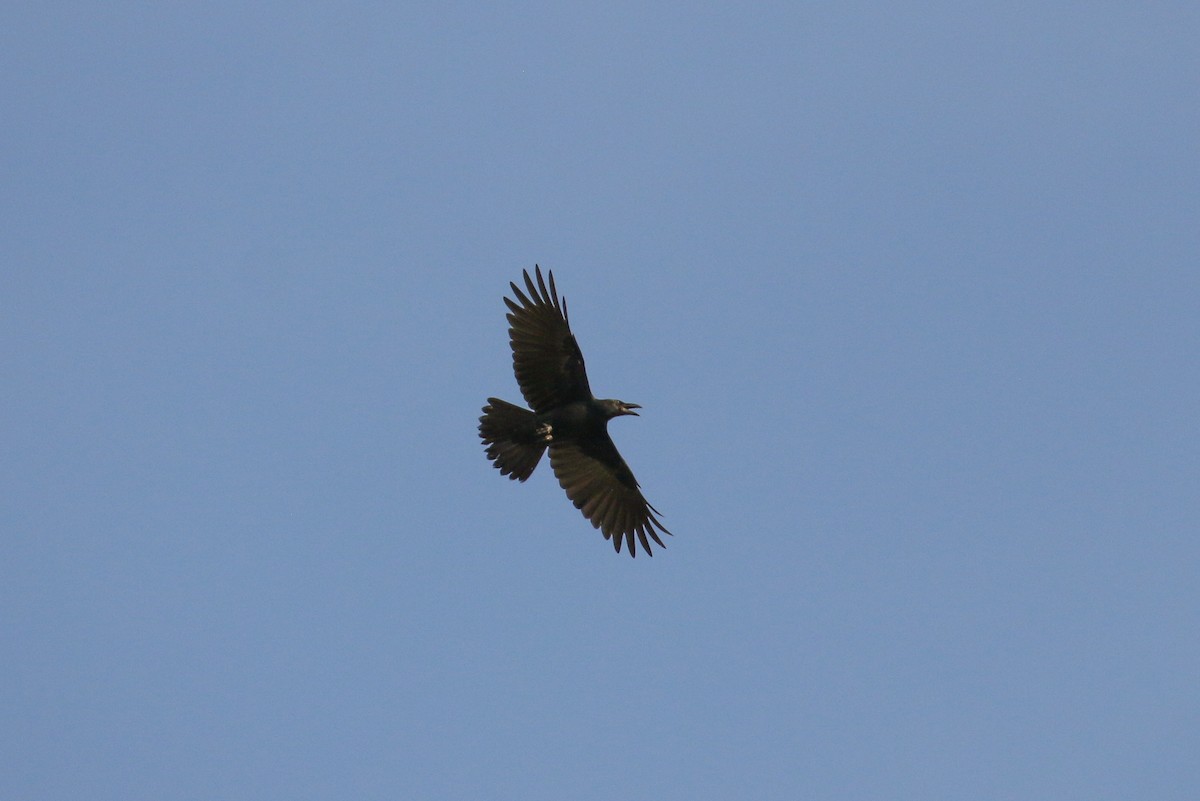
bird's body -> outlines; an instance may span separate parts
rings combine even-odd
[[[508,316],[515,375],[531,410],[490,397],[478,428],[489,458],[502,474],[523,482],[530,476],[548,447],[553,471],[572,502],[619,550],[627,542],[631,557],[636,553],[635,538],[650,555],[649,539],[663,546],[657,532],[670,534],[656,518],[657,511],[645,500],[633,475],[615,447],[607,431],[608,420],[621,415],[637,415],[638,405],[612,399],[597,399],[591,394],[581,352],[570,329],[564,300],[559,299],[551,272],[548,290],[539,268],[535,266],[537,283],[524,271],[527,296],[513,283],[509,283],[518,300],[503,299],[510,310]]]
[[[625,413],[616,409],[620,407],[606,406],[606,401],[576,401],[557,407],[537,416],[538,423],[546,428],[546,433],[550,435],[548,441],[552,441],[556,438],[562,441],[578,440],[604,436],[607,431],[607,422],[611,417]]]

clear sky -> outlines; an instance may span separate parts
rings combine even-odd
[[[1196,3],[825,3],[735,4],[7,3],[0,15],[0,265],[0,531],[0,798],[44,801],[218,799],[656,799],[1196,799],[1200,794],[1200,8]],[[597,393],[643,404],[642,417],[614,420],[612,435],[674,536],[653,558],[618,556],[570,505],[544,463],[524,486],[504,479],[486,462],[475,425],[487,395],[517,400],[501,296],[534,262],[554,270]]]

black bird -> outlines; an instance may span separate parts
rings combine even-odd
[[[505,299],[515,374],[522,394],[532,410],[490,397],[480,419],[479,432],[489,458],[502,474],[523,482],[528,479],[548,446],[551,466],[568,498],[620,553],[623,540],[631,557],[636,555],[635,535],[648,555],[652,555],[648,538],[665,548],[656,530],[670,534],[657,518],[658,511],[645,500],[634,477],[607,432],[608,421],[615,416],[637,415],[638,404],[594,397],[588,384],[583,357],[569,326],[565,298],[558,297],[553,275],[549,273],[549,292],[539,267],[535,265],[537,285],[527,271],[523,271],[528,295],[513,283],[509,284],[517,300]]]

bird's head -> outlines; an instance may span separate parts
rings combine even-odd
[[[612,399],[602,401],[610,418],[625,415],[639,416],[635,409],[641,408],[639,404],[623,402],[619,400]]]

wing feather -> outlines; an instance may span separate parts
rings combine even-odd
[[[632,473],[621,457],[610,437],[606,434],[583,441],[552,443],[549,449],[552,469],[570,500],[596,528],[601,530],[606,539],[611,539],[618,553],[625,544],[631,556],[635,556],[637,541],[648,555],[652,555],[650,540],[665,548],[658,532],[671,534],[656,517],[657,511],[646,501]]]
[[[539,267],[535,265],[536,283],[528,271],[524,271],[525,292],[512,281],[510,287],[516,300],[505,297],[504,301],[510,312],[507,316],[515,374],[522,393],[531,408],[538,413],[578,400],[587,400],[592,398],[582,354],[570,329],[564,301],[558,297],[552,271],[549,276],[549,287]]]

